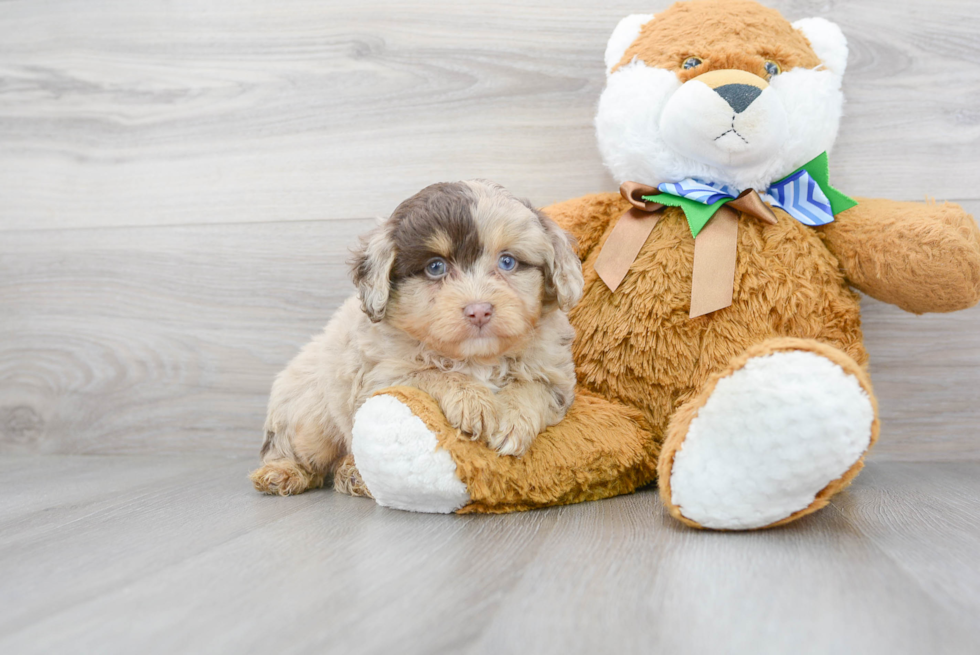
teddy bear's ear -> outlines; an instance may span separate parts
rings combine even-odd
[[[609,39],[606,48],[604,58],[607,75],[619,63],[626,51],[639,34],[642,26],[654,18],[653,14],[632,14],[620,20]]]
[[[839,26],[832,22],[822,18],[815,17],[802,19],[793,23],[793,27],[804,34],[809,41],[815,52],[827,69],[839,76],[843,76],[846,68],[848,53],[847,41]]]

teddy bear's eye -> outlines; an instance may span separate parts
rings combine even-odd
[[[702,59],[695,57],[690,57],[684,61],[682,66],[685,70],[694,68],[702,64]]]
[[[776,62],[772,61],[766,61],[765,65],[765,69],[767,73],[769,79],[781,73],[781,68]]]

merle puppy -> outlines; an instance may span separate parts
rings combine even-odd
[[[569,237],[555,223],[498,185],[483,180],[433,184],[400,204],[390,218],[363,239],[354,259],[352,273],[359,294],[345,302],[321,334],[314,338],[273,382],[262,450],[263,466],[250,475],[259,491],[290,496],[321,485],[332,474],[336,490],[360,492],[350,453],[353,417],[361,404],[378,389],[398,385],[415,386],[435,397],[449,422],[471,438],[481,439],[503,455],[523,455],[538,433],[561,420],[572,401],[575,377],[571,348],[574,333],[564,313],[582,297],[582,269]]]

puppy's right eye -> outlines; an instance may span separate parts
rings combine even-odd
[[[702,64],[702,59],[695,57],[691,57],[683,61],[682,68],[686,70],[694,68]]]
[[[425,264],[425,271],[427,276],[432,279],[438,279],[444,277],[446,274],[448,269],[446,261],[441,258],[433,258]]]
[[[514,257],[506,253],[501,255],[498,259],[498,266],[501,270],[506,271],[511,271],[515,269],[517,265],[517,261]]]

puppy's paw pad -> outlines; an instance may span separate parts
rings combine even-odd
[[[319,487],[321,482],[317,477],[303,469],[293,462],[286,461],[270,462],[249,474],[254,486],[258,491],[274,495],[286,496],[299,494],[311,488]]]

